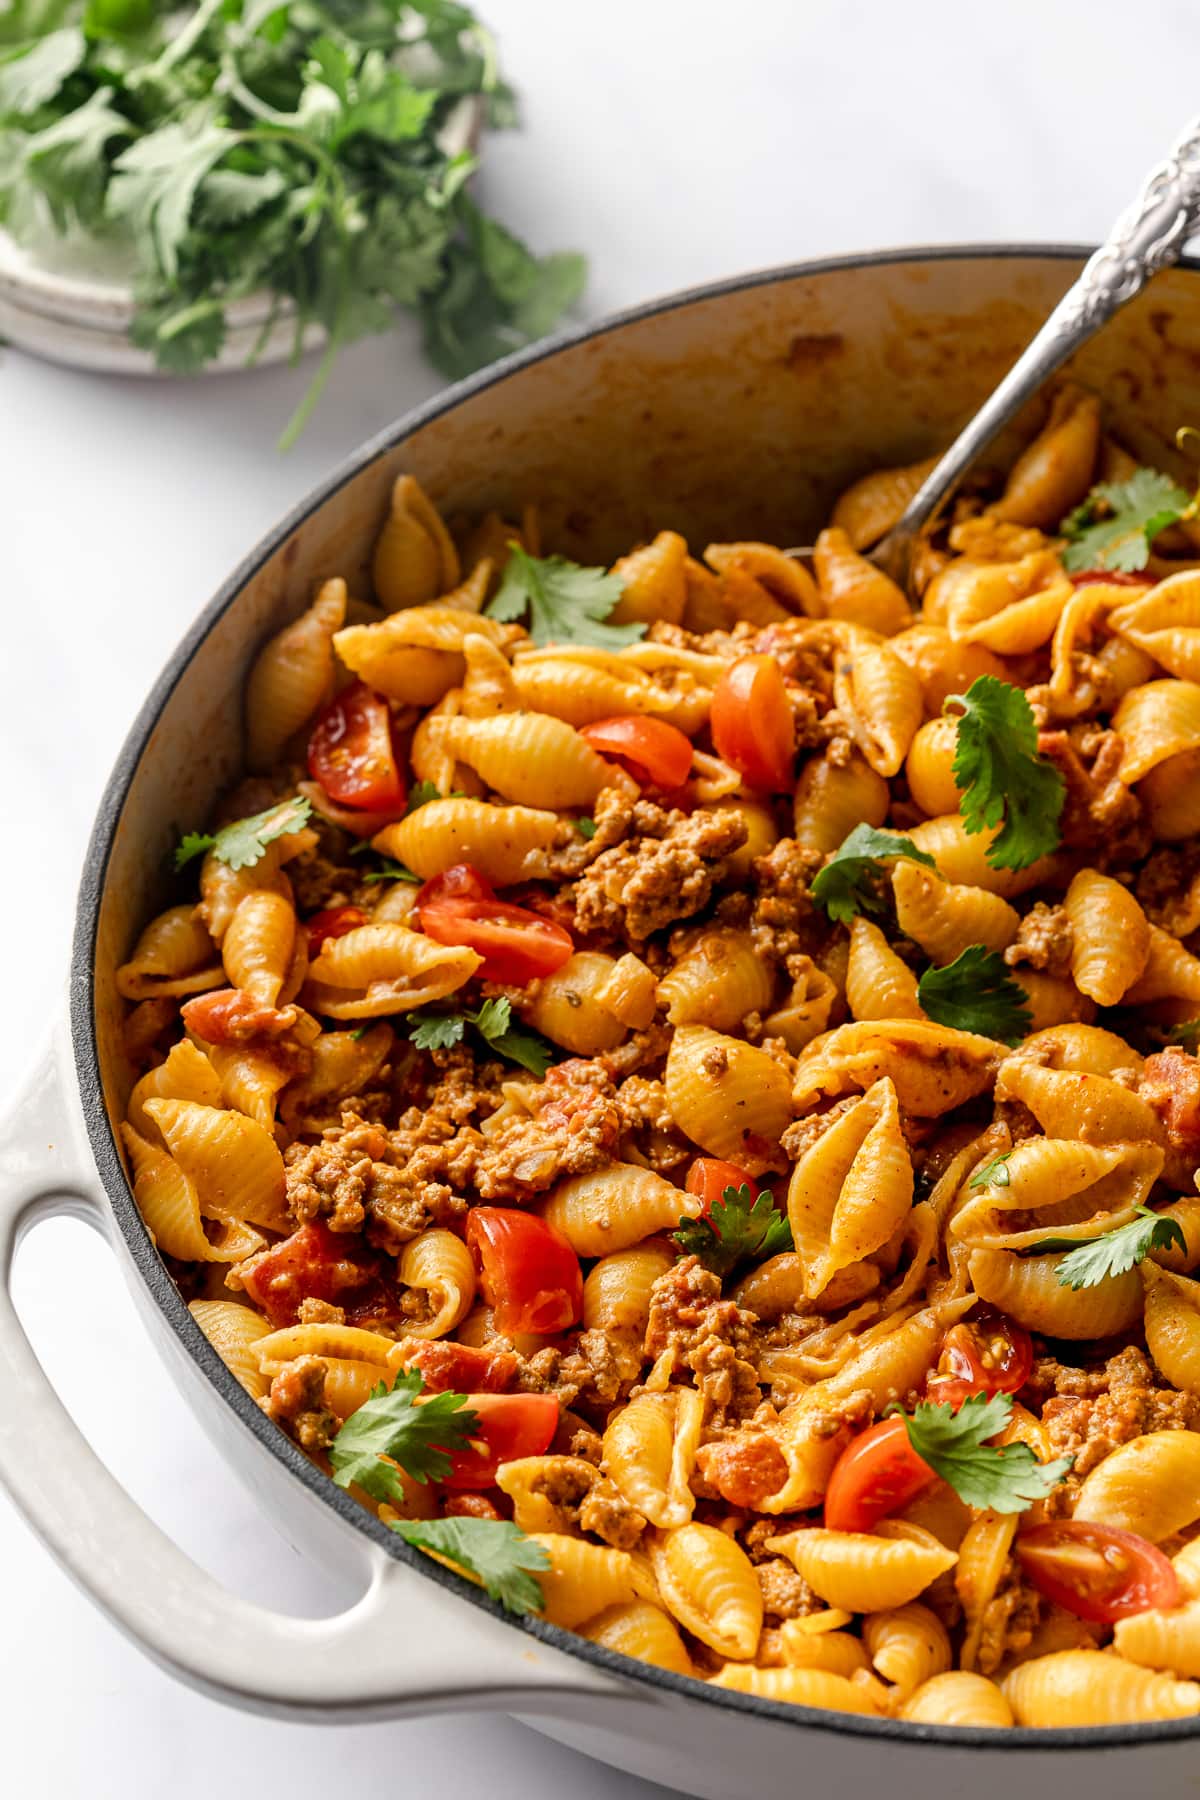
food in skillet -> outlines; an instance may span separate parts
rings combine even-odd
[[[871,474],[843,496],[809,557],[749,542],[690,548],[669,528],[604,572],[541,553],[535,514],[452,534],[412,477],[397,480],[366,601],[334,576],[257,657],[246,690],[248,777],[177,857],[193,896],[151,921],[120,975],[137,1080],[123,1133],[137,1200],[203,1331],[277,1424],[401,1535],[462,1569],[500,1600],[675,1673],[795,1703],[953,1725],[1094,1724],[1200,1713],[1200,954],[1200,543],[1187,494],[1104,437],[1097,399],[1069,386],[1008,476],[961,499],[945,532],[922,548],[910,600],[860,554],[898,516],[922,469]]]

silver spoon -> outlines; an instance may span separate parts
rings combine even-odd
[[[1159,271],[1177,261],[1189,237],[1200,225],[1200,115],[1185,127],[1163,163],[1152,171],[1135,201],[1118,219],[1109,234],[1015,364],[940,459],[894,527],[871,552],[871,559],[904,588],[917,537],[982,453],[1055,371]]]

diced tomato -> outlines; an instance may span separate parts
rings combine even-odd
[[[505,1335],[530,1334],[550,1335],[570,1328],[582,1315],[583,1277],[579,1259],[563,1235],[540,1216],[514,1208],[474,1207],[467,1216],[466,1239],[480,1267],[480,1286],[486,1303],[492,1308],[496,1329]]]
[[[185,1028],[207,1043],[217,1045],[244,1043],[254,1039],[279,1038],[297,1022],[294,1008],[276,1009],[259,1003],[246,993],[234,988],[224,988],[205,993],[183,1004],[181,1014]]]
[[[739,1188],[748,1183],[756,1193],[757,1188],[746,1171],[733,1163],[716,1158],[698,1157],[691,1163],[686,1182],[686,1192],[702,1199],[703,1205],[702,1217],[708,1217],[715,1202],[723,1199],[727,1187]]]
[[[277,1330],[295,1323],[301,1301],[313,1298],[344,1307],[349,1325],[385,1321],[395,1316],[399,1308],[381,1278],[382,1258],[357,1234],[333,1233],[323,1219],[313,1219],[280,1242],[252,1257],[239,1267],[238,1276],[244,1290]]]
[[[911,1447],[904,1420],[896,1415],[880,1421],[858,1436],[842,1453],[834,1467],[825,1496],[824,1522],[827,1529],[868,1534],[880,1519],[905,1506],[936,1479],[935,1473]]]
[[[402,809],[407,792],[393,738],[391,713],[386,700],[358,680],[342,691],[320,714],[309,738],[307,757],[309,772],[333,800],[347,806],[382,811]]]
[[[1024,1328],[997,1311],[983,1307],[969,1320],[953,1325],[943,1341],[937,1368],[927,1379],[926,1390],[929,1401],[958,1407],[971,1394],[1015,1393],[1027,1382],[1033,1367],[1033,1345],[1029,1334]]]
[[[1169,1609],[1180,1605],[1183,1597],[1175,1570],[1161,1550],[1142,1537],[1123,1530],[1081,1520],[1062,1520],[1041,1524],[1019,1534],[1014,1547],[1025,1576],[1045,1597],[1087,1621],[1108,1624],[1150,1609]]]
[[[788,1474],[787,1461],[778,1444],[766,1434],[754,1433],[710,1444],[700,1450],[698,1460],[704,1477],[730,1505],[740,1509],[758,1509],[764,1500],[783,1486]]]
[[[1192,1159],[1200,1156],[1200,1059],[1182,1049],[1172,1046],[1146,1058],[1138,1095],[1159,1115],[1171,1147]]]
[[[498,1467],[505,1462],[545,1453],[554,1437],[559,1421],[559,1404],[554,1395],[470,1393],[466,1405],[477,1414],[476,1449],[448,1451],[453,1461],[452,1473],[443,1479],[445,1486],[452,1489],[479,1489],[493,1486]]]
[[[748,786],[764,791],[782,791],[791,785],[795,740],[794,722],[782,673],[774,656],[765,654],[740,658],[725,671],[714,689],[709,723],[717,754],[736,769]]]
[[[582,727],[580,733],[596,751],[622,762],[642,784],[669,790],[681,787],[690,772],[693,753],[691,742],[678,728],[661,719],[637,715],[623,715],[600,720]]]
[[[574,941],[565,927],[532,910],[496,900],[488,883],[469,865],[461,863],[423,884],[415,901],[422,932],[441,944],[470,947],[484,958],[477,974],[492,981],[520,986],[560,969],[574,953]]]
[[[427,1392],[504,1392],[510,1385],[520,1365],[514,1351],[494,1351],[443,1340],[409,1340],[405,1347],[405,1367],[419,1369]]]
[[[367,914],[362,908],[350,905],[321,910],[305,921],[309,955],[314,958],[323,944],[367,923]]]
[[[1094,584],[1102,584],[1141,589],[1154,585],[1152,577],[1132,572],[1109,571],[1102,569],[1091,569],[1072,574],[1070,578],[1074,586],[1078,587]]]

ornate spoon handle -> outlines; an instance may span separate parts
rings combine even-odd
[[[1177,260],[1189,238],[1200,225],[1200,120],[1199,116],[1187,124],[1164,161],[1151,172],[1136,200],[1119,218],[1106,239],[1008,373],[942,457],[895,526],[873,553],[873,559],[896,578],[905,579],[915,537],[994,438],[1070,355],[1143,287],[1151,276]]]

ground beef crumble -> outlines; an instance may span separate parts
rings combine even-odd
[[[1073,945],[1073,933],[1066,911],[1062,906],[1036,902],[1021,920],[1016,939],[1004,953],[1005,961],[1012,967],[1024,965],[1053,976],[1064,977],[1070,974]]]
[[[340,1422],[325,1403],[324,1392],[326,1368],[324,1361],[317,1356],[307,1355],[295,1359],[273,1378],[269,1392],[260,1404],[268,1416],[289,1430],[303,1448],[313,1450],[328,1448],[338,1430]]]
[[[639,945],[654,932],[696,913],[707,904],[715,885],[728,877],[730,856],[746,842],[747,827],[739,811],[669,811],[644,798],[627,802],[628,826],[622,840],[604,849],[573,888],[576,928],[581,934],[602,933]]]
[[[570,1059],[550,1069],[543,1082],[529,1096],[530,1113],[514,1115],[482,1142],[474,1166],[474,1184],[483,1199],[523,1201],[532,1192],[543,1192],[564,1177],[589,1173],[614,1161],[622,1124],[613,1082],[600,1066],[582,1059]]]
[[[975,1668],[983,1675],[992,1675],[1009,1655],[1021,1653],[1027,1649],[1042,1618],[1044,1603],[1037,1591],[1022,1580],[1015,1558],[1010,1557],[993,1598],[984,1606]]]
[[[1110,1357],[1102,1368],[1084,1369],[1062,1364],[1050,1356],[1040,1356],[1024,1391],[1036,1411],[1039,1407],[1055,1455],[1072,1454],[1076,1461],[1061,1494],[1069,1506],[1080,1481],[1118,1446],[1144,1434],[1170,1429],[1200,1430],[1200,1398],[1165,1387],[1143,1350],[1131,1345]]]
[[[654,1360],[666,1350],[673,1350],[676,1366],[690,1370],[705,1401],[709,1424],[723,1422],[727,1417],[746,1418],[762,1403],[753,1356],[755,1315],[722,1298],[720,1278],[706,1270],[695,1256],[683,1258],[653,1284],[644,1350]]]

